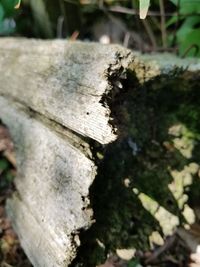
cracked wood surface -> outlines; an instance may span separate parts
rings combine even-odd
[[[0,96],[1,117],[4,123],[9,126],[11,136],[15,144],[15,149],[17,157],[18,174],[15,181],[17,191],[14,197],[8,201],[7,209],[22,245],[34,266],[67,266],[71,261],[75,255],[79,240],[76,234],[80,228],[88,228],[91,224],[92,218],[92,212],[89,206],[88,191],[96,173],[96,168],[93,162],[89,159],[79,150],[72,145],[68,138],[64,138],[42,123],[29,116],[27,110],[20,104],[16,104]]]
[[[131,60],[130,51],[122,49],[118,46],[103,46],[91,43],[87,44],[76,42],[58,41],[39,41],[22,39],[17,41],[14,39],[2,39],[0,42],[0,94],[20,102],[37,112],[63,125],[71,130],[84,136],[92,138],[103,144],[108,143],[116,139],[115,129],[111,125],[109,121],[110,110],[105,103],[100,103],[104,95],[109,93],[112,88],[109,79],[112,75],[116,80],[120,78],[120,74],[127,66]]]

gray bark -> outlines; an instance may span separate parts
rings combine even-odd
[[[9,126],[11,135],[14,141],[17,157],[18,175],[15,181],[17,192],[13,198],[8,201],[8,213],[12,220],[16,231],[26,252],[34,266],[64,266],[68,265],[75,254],[77,245],[79,241],[76,233],[78,229],[90,227],[92,219],[92,212],[89,208],[88,190],[95,176],[96,170],[94,163],[72,144],[77,140],[72,140],[66,136],[60,133],[56,133],[50,126],[43,123],[30,117],[26,109],[20,105],[16,105],[12,102],[8,101],[0,96],[1,117],[4,123]]]
[[[111,85],[108,77],[114,73],[119,75],[122,68],[127,66],[132,56],[129,58],[130,51],[124,50],[116,46],[101,46],[94,44],[87,44],[59,41],[40,41],[18,40],[6,39],[0,41],[0,63],[1,67],[0,72],[0,94],[18,101],[41,114],[84,136],[90,137],[104,144],[109,142],[115,140],[116,136],[113,128],[109,122],[110,110],[99,102],[104,94],[108,94],[111,89]]]

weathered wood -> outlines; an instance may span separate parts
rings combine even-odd
[[[67,137],[55,133],[52,129],[33,118],[29,117],[28,112],[24,107],[15,104],[0,97],[1,117],[6,125],[10,125],[10,132],[16,146],[18,172],[18,176],[15,180],[15,184],[18,192],[13,199],[8,202],[8,209],[23,246],[27,254],[35,266],[62,266],[69,263],[74,256],[78,240],[75,233],[82,228],[87,228],[91,223],[91,218],[92,214],[89,208],[88,191],[91,184],[95,176],[96,170],[94,163],[83,154],[80,150],[76,149]],[[54,260],[59,261],[54,263]]]
[[[115,121],[112,105],[121,105],[115,102],[115,96],[119,97],[124,94],[123,82],[129,70],[138,81],[132,87],[140,85],[162,74],[168,74],[177,68],[188,68],[189,73],[199,71],[200,67],[199,61],[191,61],[191,65],[186,61],[167,55],[157,56],[142,56],[115,45],[111,46],[89,43],[58,41],[42,41],[19,39],[1,39],[0,44],[0,117],[8,127],[14,142],[17,158],[18,175],[15,180],[16,192],[8,202],[7,210],[24,249],[34,266],[43,267],[61,267],[68,266],[76,255],[77,248],[80,244],[79,237],[80,230],[89,228],[93,221],[89,197],[89,189],[96,175],[97,169],[94,159],[95,155],[90,148],[91,139],[95,140],[104,145],[112,142],[117,139],[117,131],[125,119],[125,115],[120,117],[121,121]],[[135,149],[128,132],[127,134],[131,149]],[[130,91],[125,102],[129,101]]]
[[[112,88],[109,80],[112,76],[117,78],[116,83],[120,78],[120,74],[127,65],[132,57],[129,57],[130,51],[124,50],[116,46],[102,46],[94,44],[88,44],[60,41],[39,41],[3,39],[0,43],[0,94],[14,99],[20,102],[41,114],[60,123],[72,130],[85,136],[89,136],[103,144],[108,143],[116,139],[115,129],[111,125],[109,121],[110,111],[105,102],[104,104],[100,103],[104,95],[108,94]]]

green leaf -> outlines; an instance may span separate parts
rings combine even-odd
[[[19,8],[21,4],[21,0],[18,0],[18,2],[15,6],[15,9],[18,9]]]
[[[181,15],[191,13],[195,13],[200,12],[200,1],[198,0],[179,0],[181,1],[177,0],[170,0],[174,5],[178,6],[179,3],[180,5],[180,9],[179,11]]]
[[[167,27],[169,27],[176,23],[179,19],[180,20],[181,19],[177,17],[179,16],[173,16],[167,21],[166,26]]]
[[[4,9],[1,3],[0,4],[0,22],[3,20],[4,16]]]
[[[18,0],[1,0],[1,3],[4,8],[4,10],[7,18],[8,17],[12,16],[14,15],[16,11],[15,7],[18,3]]]
[[[1,159],[0,162],[0,170],[1,172],[7,169],[9,165],[7,161],[3,159]]]
[[[178,5],[178,1],[176,0],[170,0],[170,2],[171,2],[175,5],[177,6]]]
[[[181,42],[185,40],[187,37],[188,39],[188,34],[193,30],[196,25],[200,23],[200,18],[195,16],[191,16],[193,17],[188,17],[184,22],[178,31],[177,34],[178,41]],[[199,38],[200,36],[200,29],[199,31]]]
[[[180,43],[179,44],[180,50],[180,54],[183,55],[186,51],[188,49],[194,45],[196,45],[198,48],[198,53],[199,54],[195,55],[195,48],[191,48],[189,52],[188,51],[187,56],[200,56],[200,29],[191,29],[186,32],[185,30],[185,37],[181,42],[179,38]],[[183,39],[183,36],[182,37]]]
[[[140,19],[145,19],[147,15],[150,4],[150,0],[140,0],[139,4],[140,2],[139,9]]]
[[[128,262],[128,267],[142,267],[139,262],[138,259],[134,259]]]

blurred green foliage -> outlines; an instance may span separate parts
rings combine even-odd
[[[110,27],[109,24],[115,24],[115,32],[121,31],[124,35],[124,40],[116,40],[122,44],[126,43],[127,32],[129,35],[128,48],[139,50],[143,52],[162,51],[178,52],[180,56],[200,56],[200,0],[151,0],[148,15],[145,20],[140,20],[138,15],[142,7],[148,10],[149,1],[136,0],[61,0],[57,1],[51,0],[23,0],[19,9],[15,9],[16,4],[18,4],[18,0],[0,0],[0,36],[21,36],[41,38],[67,38],[76,39],[77,37],[84,40],[99,41],[94,32],[97,31],[97,25],[103,21],[107,23],[104,27]],[[110,30],[104,29],[106,33]],[[139,8],[139,1],[141,4]]]
[[[200,1],[198,0],[170,0],[176,7],[178,12],[178,16],[173,16],[171,20],[172,22],[173,20],[173,25],[177,24],[178,27],[176,36],[177,40],[177,43],[179,47],[180,53],[182,56],[186,51],[188,56],[197,55],[195,56],[200,56]]]
[[[15,20],[17,13],[17,12],[14,8],[18,1],[19,0],[1,0],[0,3],[0,35],[9,35],[14,33],[15,31],[15,27],[16,25]]]

